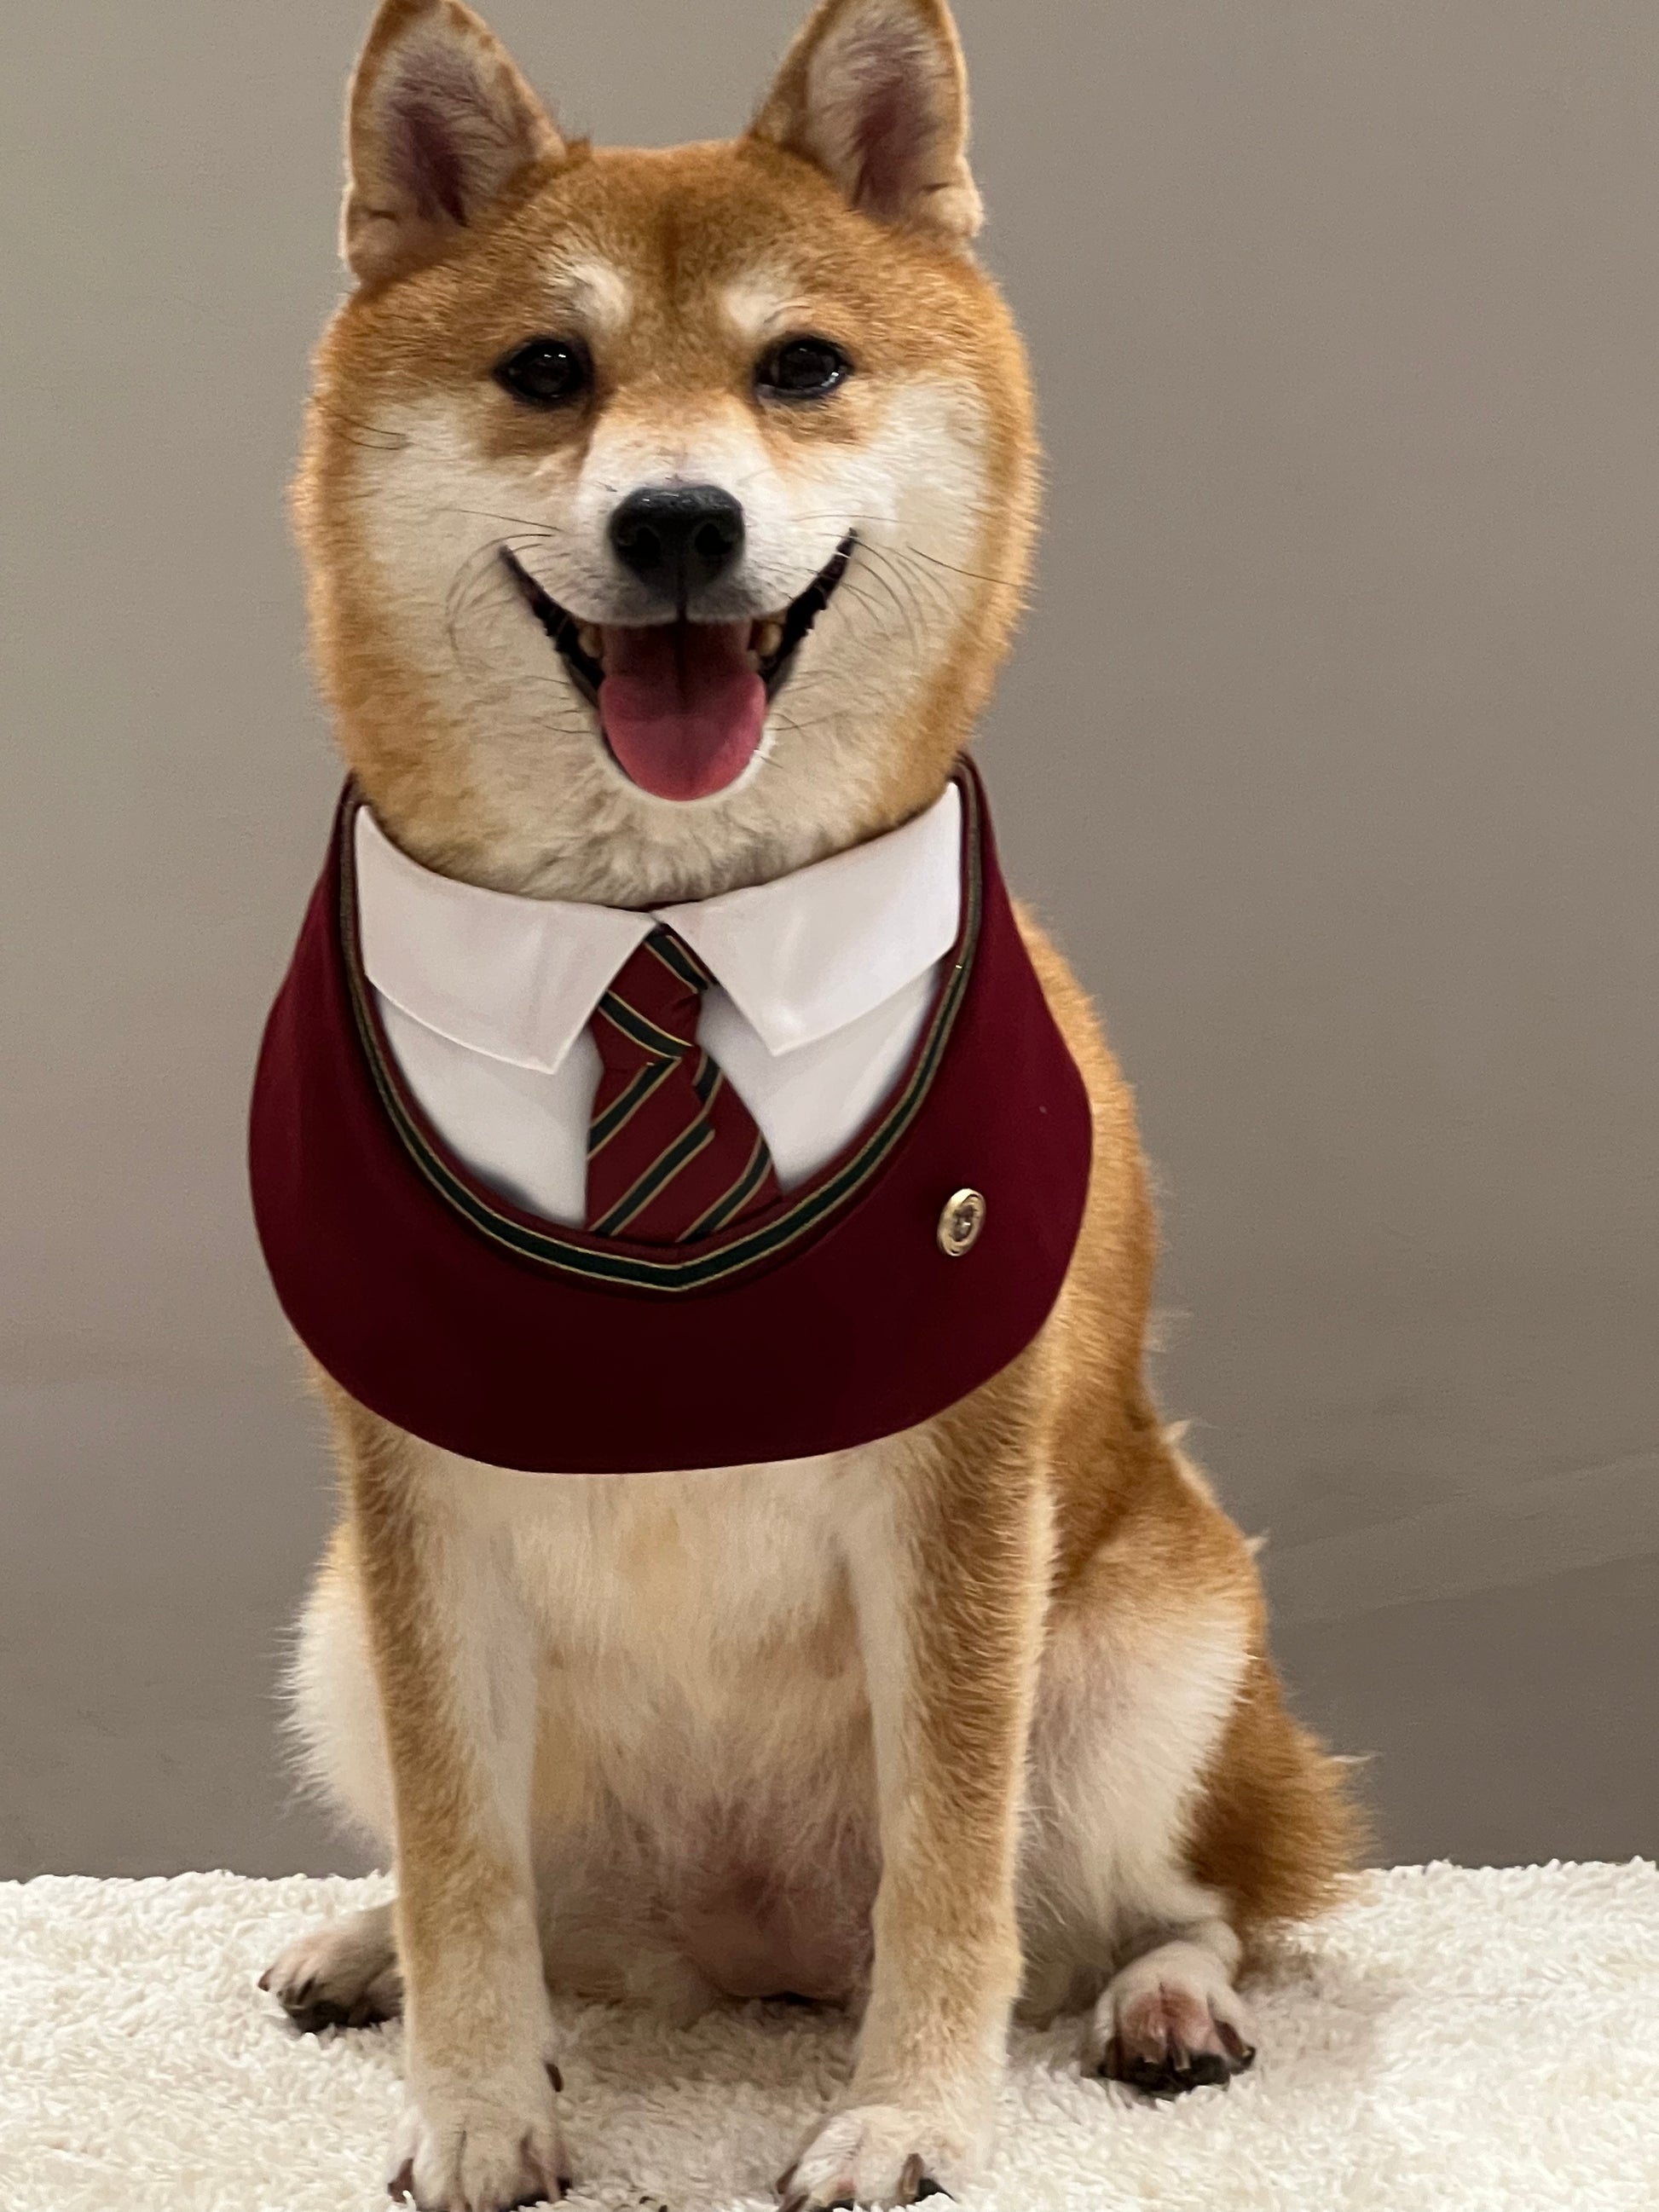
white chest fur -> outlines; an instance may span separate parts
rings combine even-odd
[[[863,1978],[877,1863],[867,1698],[840,1527],[879,1468],[882,1447],[841,1458],[683,1474],[568,1480],[507,1477],[454,1467],[506,1543],[514,1585],[537,1616],[545,1655],[537,1830],[556,1906],[547,1932],[551,1950],[579,1947],[583,1922],[629,1917],[629,1899],[648,1893],[674,1929],[674,1951],[712,1985],[732,1992],[846,1994]],[[633,1973],[654,1974],[653,1945],[635,1936]]]

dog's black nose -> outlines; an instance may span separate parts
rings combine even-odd
[[[744,513],[737,498],[716,485],[647,487],[633,492],[615,508],[610,525],[611,544],[621,562],[644,582],[684,609],[690,595],[716,579],[737,561],[744,543]]]

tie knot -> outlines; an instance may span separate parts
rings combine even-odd
[[[625,963],[597,1006],[592,1030],[605,1064],[636,1065],[641,1054],[660,1060],[680,1059],[695,1043],[702,997],[714,979],[689,947],[666,925],[659,925]]]

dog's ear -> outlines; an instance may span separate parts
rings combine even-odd
[[[750,132],[809,161],[829,174],[854,206],[880,220],[965,245],[980,228],[983,210],[967,162],[968,94],[961,45],[945,0],[823,0],[791,48]]]
[[[442,257],[470,225],[533,162],[559,155],[563,145],[547,114],[498,41],[460,0],[383,0],[351,82],[347,126],[348,184],[342,222],[342,253],[358,279],[375,282],[401,274]]]

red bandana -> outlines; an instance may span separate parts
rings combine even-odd
[[[689,1242],[654,1243],[561,1226],[518,1209],[465,1169],[432,1128],[403,1079],[380,1026],[358,946],[349,792],[262,1048],[252,1107],[251,1166],[256,1221],[277,1295],[294,1328],[325,1370],[359,1401],[411,1433],[473,1460],[533,1473],[627,1473],[749,1464],[847,1449],[931,1419],[994,1376],[1034,1339],[1059,1295],[1080,1226],[1091,1156],[1090,1103],[1017,931],[975,772],[964,765],[962,924],[927,1023],[898,1085],[860,1135],[811,1181]]]

